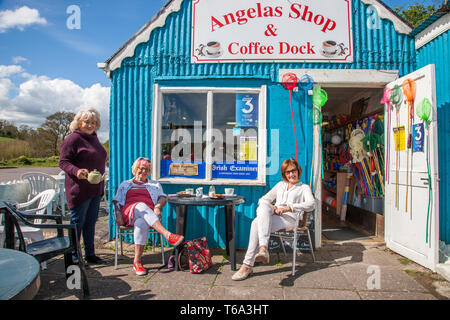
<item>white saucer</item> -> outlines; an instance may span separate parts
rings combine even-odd
[[[221,48],[218,53],[212,54],[208,53],[206,49],[205,48],[206,54],[205,52],[205,56],[209,57],[216,58],[220,57],[223,53],[223,51]]]
[[[323,56],[331,58],[331,57],[335,57],[338,56],[337,50],[335,53],[328,53],[322,50],[321,53]]]

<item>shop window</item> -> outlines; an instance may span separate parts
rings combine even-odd
[[[153,111],[153,143],[152,151],[156,165],[153,174],[157,180],[171,182],[187,183],[192,182],[210,184],[265,184],[265,153],[266,136],[264,123],[260,121],[265,118],[265,87],[244,89],[218,88],[187,88],[161,87],[155,86],[155,107]]]

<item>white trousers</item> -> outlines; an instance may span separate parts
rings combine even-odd
[[[252,222],[250,231],[249,244],[243,263],[250,266],[253,266],[255,261],[255,257],[259,250],[260,246],[268,246],[270,235],[271,232],[294,227],[296,221],[292,217],[285,215],[280,216],[274,214],[272,209],[269,204],[262,202],[257,209],[257,215]]]
[[[134,228],[134,240],[135,244],[140,245],[144,245],[147,243],[148,235],[149,228],[152,227],[155,222],[159,220],[159,219],[155,212],[143,202],[137,204],[134,210],[133,224]]]

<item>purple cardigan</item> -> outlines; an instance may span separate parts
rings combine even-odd
[[[60,153],[59,167],[65,172],[65,188],[66,198],[69,209],[75,208],[84,202],[90,199],[104,194],[104,181],[98,184],[90,184],[86,179],[79,180],[76,176],[78,169],[86,169],[89,171],[96,169],[103,174],[105,172],[105,168],[107,153],[95,133],[91,135],[78,130],[74,130],[62,143]]]

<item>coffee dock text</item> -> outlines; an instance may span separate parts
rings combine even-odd
[[[292,55],[307,55],[316,54],[314,46],[309,41],[304,44],[299,43],[295,44],[284,42],[279,42],[278,45],[264,45],[259,42],[251,42],[247,44],[236,42],[231,42],[228,46],[228,52],[233,55],[267,55],[278,54],[283,55],[287,54]]]

